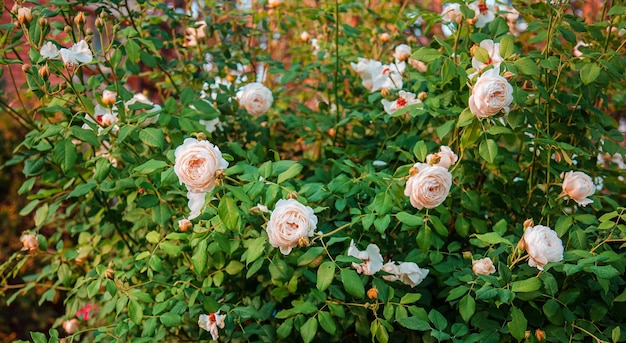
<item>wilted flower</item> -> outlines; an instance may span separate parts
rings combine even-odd
[[[219,336],[218,328],[224,328],[225,324],[224,319],[225,321],[226,314],[223,315],[218,312],[207,315],[203,314],[199,316],[198,324],[200,328],[204,329],[206,331],[210,332],[211,336],[212,336],[213,340],[218,340]]]
[[[469,106],[472,113],[479,118],[485,118],[490,117],[502,111],[507,114],[510,110],[509,106],[513,100],[513,88],[504,77],[499,75],[499,68],[495,68],[489,70],[479,77],[472,90],[469,100]]]
[[[378,38],[379,40],[380,41],[384,43],[385,42],[387,42],[391,40],[391,36],[386,32],[379,34]]]
[[[416,163],[413,167],[417,169],[417,173],[409,177],[407,181],[404,194],[410,198],[411,205],[417,209],[428,208],[434,208],[441,204],[447,197],[452,184],[452,176],[448,169],[437,165],[432,166],[424,163]]]
[[[364,252],[357,249],[353,240],[351,240],[350,246],[348,250],[348,255],[355,257],[362,260],[363,262],[359,264],[353,262],[352,265],[358,273],[362,273],[366,275],[372,275],[382,269],[383,263],[383,258],[381,254],[378,246],[374,244],[369,244]]]
[[[78,330],[78,325],[79,323],[77,319],[75,318],[71,318],[73,319],[63,321],[62,326],[64,330],[65,330],[67,334],[72,334]]]
[[[561,239],[558,236],[555,231],[548,227],[541,225],[537,225],[532,227],[527,227],[518,246],[524,249],[528,252],[529,258],[528,264],[532,267],[536,267],[541,271],[548,262],[558,262],[562,260],[564,250]]]
[[[428,164],[440,166],[448,169],[458,160],[458,156],[447,146],[440,146],[440,152],[433,154],[427,155],[426,160]]]
[[[288,255],[292,249],[302,243],[302,239],[306,239],[313,236],[318,220],[311,207],[303,205],[294,199],[282,199],[277,201],[275,208],[272,212],[266,228],[270,244],[274,247],[279,248],[282,254]]]
[[[98,134],[100,134],[104,128],[111,126],[119,121],[117,114],[117,108],[114,106],[110,108],[106,108],[98,104],[94,107],[94,111],[93,118],[89,115],[85,115],[85,120],[93,123],[95,117],[95,123],[99,125],[98,130]],[[84,129],[90,129],[91,127],[86,123],[81,127]],[[113,131],[117,131],[118,127],[116,125],[113,129]]]
[[[64,63],[67,64],[77,65],[81,63],[90,63],[93,59],[93,55],[88,45],[85,40],[82,40],[76,43],[69,49],[65,48],[60,49],[59,52]]]
[[[245,108],[247,112],[253,115],[263,115],[271,107],[273,100],[272,92],[267,87],[260,83],[254,82],[255,83],[250,83],[244,86],[239,97],[238,95],[240,106]]]
[[[405,63],[403,62],[399,64],[385,65],[378,61],[369,59],[358,58],[358,63],[351,63],[351,66],[356,73],[361,77],[363,86],[372,92],[384,89],[393,90],[402,89],[403,82],[401,73],[403,72]]]
[[[179,230],[184,232],[191,228],[192,226],[192,224],[190,220],[185,218],[178,221]]]
[[[496,271],[495,267],[492,260],[488,257],[477,260],[473,260],[472,263],[472,269],[475,274],[489,275],[495,273]]]
[[[379,293],[377,288],[373,287],[367,291],[367,295],[369,299],[375,299],[377,298]]]
[[[56,45],[50,41],[49,41],[42,45],[42,46],[40,50],[40,54],[43,58],[48,59],[55,59],[59,57],[60,53]]]
[[[398,280],[407,285],[414,287],[421,283],[425,279],[429,272],[429,269],[421,269],[416,263],[410,262],[401,262],[399,265],[392,261],[391,261],[382,266],[381,270],[391,274],[383,276],[384,279],[390,281],[396,281]]]
[[[562,191],[561,195],[566,195],[583,207],[593,202],[590,198],[587,198],[595,192],[595,187],[590,176],[582,172],[576,171],[570,171],[561,175],[563,179]]]
[[[29,234],[25,234],[20,239],[23,245],[22,251],[23,250],[34,251],[38,249],[39,247],[38,240],[36,235]]]
[[[418,72],[423,73],[425,73],[426,72],[428,68],[426,64],[423,62],[422,61],[410,58],[408,60],[408,64],[413,68],[415,68]]]
[[[417,99],[415,94],[402,90],[398,92],[399,97],[394,101],[389,101],[385,99],[381,100],[385,110],[388,114],[392,114],[398,110],[407,106],[413,105],[414,104],[421,103],[421,100]]]

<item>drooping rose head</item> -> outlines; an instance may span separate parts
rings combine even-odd
[[[482,75],[478,79],[472,90],[469,100],[469,106],[472,113],[479,118],[485,118],[490,117],[502,111],[508,114],[509,110],[509,106],[512,102],[513,98],[513,88],[504,77],[499,75],[499,68],[494,68],[487,71]]]
[[[262,84],[257,82],[250,83],[243,87],[239,100],[239,104],[246,109],[247,112],[253,115],[263,115],[271,107],[273,100],[272,92]]]
[[[204,140],[200,141],[194,138],[186,138],[182,145],[176,148],[175,153],[175,161],[174,170],[180,182],[185,184],[189,192],[196,193],[203,193],[211,191],[215,187],[216,175],[217,172],[228,167],[228,162],[223,158],[220,149],[208,141]]]
[[[270,244],[275,247],[279,248],[284,255],[288,255],[294,247],[305,241],[308,242],[308,238],[313,236],[318,220],[311,207],[303,205],[294,199],[281,199],[276,204],[275,208],[272,212],[266,228]]]
[[[29,234],[25,234],[20,239],[23,245],[23,246],[22,250],[26,250],[31,251],[37,250],[39,248],[39,244],[36,235]]]
[[[565,195],[577,202],[580,206],[585,206],[593,202],[590,198],[586,198],[595,192],[595,186],[590,176],[582,172],[574,171],[570,171],[564,174],[562,187],[563,189],[561,195]]]
[[[416,163],[414,167],[419,171],[410,177],[407,181],[404,194],[410,198],[411,205],[418,209],[427,208],[434,208],[441,204],[447,197],[452,184],[452,176],[448,169],[437,165],[432,166],[422,163]]]
[[[420,268],[416,263],[410,262],[402,262],[398,264],[395,262],[391,261],[382,266],[382,270],[392,275],[384,275],[383,278],[389,281],[396,281],[398,280],[407,285],[414,287],[421,283],[425,279],[429,272],[429,270]]]
[[[431,165],[435,165],[443,167],[448,169],[458,160],[458,156],[447,146],[440,146],[440,152],[433,154],[429,154],[426,158],[427,163]]]
[[[532,267],[536,267],[541,271],[548,262],[558,262],[562,260],[564,250],[561,239],[558,236],[554,230],[542,225],[536,225],[535,227],[527,227],[522,237],[523,245],[529,256],[528,264]]]
[[[379,271],[383,266],[383,258],[380,252],[379,247],[375,244],[369,244],[364,252],[357,249],[355,244],[352,239],[348,252],[348,256],[352,256],[362,260],[363,262],[359,264],[354,262],[352,264],[353,268],[358,272],[356,273],[362,273],[366,275],[372,275]]]
[[[225,324],[224,319],[225,321],[226,314],[220,314],[219,311],[215,313],[211,313],[207,315],[203,314],[199,316],[198,324],[200,328],[204,330],[209,332],[214,340],[219,340],[219,335],[218,328],[224,328]]]
[[[495,267],[492,260],[488,257],[481,259],[472,261],[472,269],[475,274],[489,275],[495,273],[496,271]]]

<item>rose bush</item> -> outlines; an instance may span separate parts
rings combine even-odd
[[[606,4],[596,18],[577,16],[578,5],[560,1],[515,2],[515,9],[483,2],[454,2],[441,8],[391,2],[336,2],[262,1],[191,2],[181,9],[151,2],[52,2],[21,2],[6,12],[13,21],[0,27],[2,62],[24,73],[23,86],[8,69],[19,107],[0,100],[4,112],[30,130],[7,165],[20,165],[27,179],[18,191],[30,201],[19,213],[33,218],[34,226],[23,231],[24,250],[17,249],[0,267],[1,293],[8,303],[18,303],[25,292],[37,293],[43,304],[61,302],[65,311],[51,321],[49,334],[32,332],[34,342],[165,341],[449,341],[460,342],[625,340],[624,289],[626,226],[624,219],[624,131],[617,116],[625,106],[624,6]],[[32,275],[21,275],[22,266],[33,259],[46,265]]]

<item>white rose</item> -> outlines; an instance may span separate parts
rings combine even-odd
[[[374,244],[369,244],[364,252],[357,249],[353,240],[352,240],[349,247],[348,252],[348,256],[352,256],[362,260],[363,262],[359,264],[353,262],[352,265],[358,273],[362,273],[366,275],[372,275],[382,269],[383,263],[383,258],[381,254],[378,246]]]
[[[218,328],[224,328],[225,324],[224,322],[226,315],[219,314],[219,310],[218,312],[207,315],[203,314],[199,316],[198,323],[199,327],[209,332],[214,340],[218,340],[219,336]]]
[[[475,274],[489,275],[495,273],[496,271],[495,267],[492,260],[488,257],[481,259],[472,261],[472,269]]]
[[[42,46],[40,50],[40,54],[43,58],[48,59],[55,59],[59,57],[60,53],[58,49],[55,44],[49,41]]]
[[[474,56],[472,59],[472,66],[478,71],[482,70],[489,65],[493,65],[495,67],[499,67],[504,60],[500,54],[499,49],[500,51],[500,43],[494,43],[494,41],[490,39],[482,40],[479,46],[486,50],[489,56],[489,61],[485,63],[480,61]]]
[[[564,174],[562,187],[563,189],[561,195],[565,195],[577,202],[580,206],[585,206],[593,202],[592,200],[587,198],[595,192],[595,187],[590,176],[582,172],[570,171]]]
[[[271,107],[273,100],[272,92],[262,84],[257,82],[250,83],[243,87],[241,95],[239,99],[240,106],[244,107],[249,114],[256,115],[263,115]]]
[[[135,93],[133,97],[124,104],[127,112],[131,111],[129,107],[135,104],[143,104],[152,107],[150,108],[135,110],[137,114],[141,114],[145,112],[152,114],[152,113],[156,113],[156,115],[147,116],[142,122],[138,122],[140,127],[144,127],[148,126],[157,122],[160,115],[161,107],[160,105],[154,103],[150,100],[142,93]]]
[[[69,49],[65,48],[60,49],[59,53],[60,53],[62,59],[65,64],[70,64],[77,65],[81,63],[90,63],[93,59],[93,55],[88,45],[85,40],[82,40],[76,43]]]
[[[175,161],[174,170],[180,182],[185,184],[189,192],[198,193],[203,193],[211,191],[215,185],[215,176],[218,171],[228,167],[228,162],[222,158],[221,150],[208,141],[204,140],[200,141],[194,138],[186,138],[182,145],[176,148],[175,153]]]
[[[536,225],[536,226],[526,228],[523,236],[521,244],[528,253],[529,257],[528,264],[532,267],[536,267],[541,271],[548,262],[558,262],[562,260],[564,250],[561,239],[557,236],[556,232],[548,227],[541,225]]]
[[[383,98],[381,101],[384,107],[384,109],[388,114],[392,114],[396,111],[400,109],[414,104],[421,103],[421,100],[417,99],[415,94],[402,90],[398,92],[399,97],[394,101],[389,101]]]
[[[425,279],[429,272],[429,269],[421,269],[416,263],[410,262],[401,262],[399,265],[394,262],[390,261],[383,266],[382,270],[391,274],[383,276],[383,278],[389,281],[395,281],[399,280],[405,284],[409,285],[410,287],[414,287],[421,283]]]
[[[427,208],[434,208],[441,204],[447,197],[452,184],[452,174],[445,168],[437,165],[433,166],[422,163],[417,163],[413,166],[419,171],[410,177],[407,181],[404,194],[410,197],[411,205],[418,209]]]
[[[435,165],[443,167],[448,169],[458,160],[458,156],[447,146],[440,146],[440,152],[433,154],[429,154],[426,158],[427,163],[431,165]]]
[[[499,68],[495,68],[487,71],[482,75],[478,79],[472,90],[472,93],[469,99],[469,106],[472,113],[479,118],[485,118],[490,117],[502,111],[509,113],[509,106],[512,102],[513,98],[513,88],[504,77],[499,75]]]
[[[475,26],[478,28],[482,28],[489,23],[495,19],[495,15],[497,11],[495,7],[491,5],[487,5],[478,1],[477,1],[467,6],[471,9],[475,11],[476,18]]]
[[[409,45],[405,44],[401,44],[396,47],[394,51],[394,55],[396,59],[396,61],[404,61],[408,59],[411,55],[411,49]]]
[[[280,248],[281,254],[288,255],[292,249],[300,244],[304,241],[308,242],[308,238],[313,236],[318,220],[311,207],[303,205],[294,199],[281,199],[276,204],[275,208],[272,212],[266,228],[270,244],[274,247]]]

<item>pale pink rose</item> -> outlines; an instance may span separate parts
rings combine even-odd
[[[411,55],[411,48],[409,45],[405,44],[401,44],[397,46],[396,47],[394,51],[394,55],[397,62],[404,61],[408,59]]]
[[[56,45],[49,41],[42,46],[40,50],[40,54],[43,58],[48,59],[55,59],[59,57],[60,53]]]
[[[593,201],[587,197],[591,195],[595,192],[595,186],[590,176],[582,172],[574,171],[570,171],[562,175],[563,181],[562,186],[563,190],[561,194],[569,197],[583,207],[593,202]]]
[[[364,252],[357,249],[353,240],[352,240],[349,247],[348,252],[348,256],[352,256],[362,260],[363,262],[359,264],[353,262],[352,265],[358,273],[362,273],[366,275],[372,275],[382,269],[383,263],[383,258],[381,254],[378,246],[374,244],[369,244]]]
[[[558,236],[555,231],[548,227],[541,225],[537,225],[533,227],[527,227],[522,238],[521,246],[526,250],[529,256],[528,264],[532,267],[536,267],[541,271],[548,262],[558,262],[562,260],[564,250],[561,239]]]
[[[426,72],[428,68],[426,64],[423,62],[419,60],[409,58],[408,63],[411,67],[416,69],[417,71],[421,73],[425,73]]]
[[[90,63],[93,59],[93,54],[85,40],[82,40],[76,43],[69,49],[65,48],[60,49],[59,52],[64,63],[67,64],[77,65],[83,63]]]
[[[71,318],[73,319],[63,321],[62,326],[66,333],[71,335],[72,334],[78,330],[79,321],[75,318]]]
[[[433,154],[429,154],[426,158],[427,163],[431,165],[435,165],[443,167],[449,169],[453,164],[457,162],[458,156],[447,146],[440,146],[440,152]]]
[[[215,187],[216,173],[228,167],[228,163],[222,156],[222,154],[218,147],[205,140],[200,141],[194,138],[186,138],[182,145],[177,147],[175,151],[175,161],[174,170],[181,184],[185,184],[189,192],[196,193],[202,193],[209,192]]]
[[[478,28],[482,28],[495,19],[495,15],[497,11],[495,6],[485,4],[480,2],[481,1],[477,1],[467,6],[474,11],[476,16],[475,17],[476,21],[475,26]]]
[[[421,100],[417,99],[415,94],[401,90],[398,94],[399,97],[395,100],[391,101],[384,99],[381,100],[385,110],[388,114],[392,114],[398,110],[407,106],[413,105],[414,104],[421,103]]]
[[[448,169],[437,165],[433,166],[423,163],[416,163],[414,166],[418,171],[407,180],[404,194],[410,198],[411,205],[417,209],[421,209],[425,207],[430,209],[436,207],[446,200],[452,184],[452,176]]]
[[[589,44],[584,42],[585,41],[578,41],[573,50],[573,55],[576,57],[580,57],[584,54],[578,49],[581,47],[586,47],[590,46]]]
[[[190,209],[190,213],[187,219],[191,220],[195,218],[201,214],[201,210],[205,203],[205,198],[206,192],[202,192],[198,193],[189,191],[187,194],[188,202],[188,206]]]
[[[310,39],[310,34],[306,31],[302,31],[300,35],[300,38],[302,42],[308,42]]]
[[[108,90],[104,90],[102,96],[102,100],[103,104],[110,106],[114,104],[115,104],[116,100],[117,93],[113,91]]]
[[[23,246],[22,250],[26,251],[26,250],[30,251],[34,251],[38,249],[39,245],[38,240],[36,235],[29,234],[25,234],[20,239],[23,245]]]
[[[443,5],[443,7],[441,15],[444,22],[453,22],[460,23],[463,17],[462,13],[460,9],[460,4],[456,3],[447,3]]]
[[[293,248],[299,245],[308,244],[308,238],[313,236],[318,220],[311,207],[303,205],[294,199],[281,199],[276,203],[275,207],[270,216],[266,229],[270,244],[274,247],[279,248],[282,254],[287,255],[291,252]]]
[[[262,84],[257,82],[247,84],[243,88],[241,94],[239,97],[239,104],[246,109],[247,112],[253,115],[261,115],[268,111],[273,102],[273,98],[271,90],[270,90]]]
[[[392,261],[391,261],[382,266],[382,270],[392,275],[384,275],[383,278],[389,281],[395,281],[399,280],[403,283],[410,286],[410,287],[414,287],[421,283],[425,279],[429,272],[429,269],[421,269],[416,263],[410,262],[401,262],[399,265]]]
[[[356,73],[361,77],[363,86],[373,92],[385,88],[391,90],[397,90],[402,89],[403,82],[402,77],[402,73],[404,70],[405,63],[403,62],[398,64],[384,65],[379,61],[361,58],[358,58],[358,63],[351,63],[351,66]]]
[[[494,41],[490,39],[487,39],[480,42],[479,46],[487,51],[489,55],[489,62],[483,62],[479,61],[476,57],[472,57],[472,66],[479,72],[483,70],[486,66],[493,65],[495,69],[495,67],[499,67],[504,60],[500,54],[499,50],[500,50],[500,43],[494,43]]]
[[[495,273],[496,271],[495,267],[492,260],[488,257],[481,259],[472,261],[472,269],[475,274],[489,275]]]
[[[485,118],[490,117],[502,111],[507,114],[510,110],[509,107],[513,100],[513,88],[504,77],[499,75],[499,68],[495,68],[487,71],[482,75],[478,79],[472,90],[469,100],[469,106],[472,113],[479,118]]]
[[[224,313],[223,315],[218,312],[214,313],[210,313],[209,315],[203,314],[199,316],[198,324],[200,328],[204,329],[206,331],[210,332],[213,340],[219,340],[219,335],[218,328],[224,329],[225,323],[224,321],[226,316]]]

